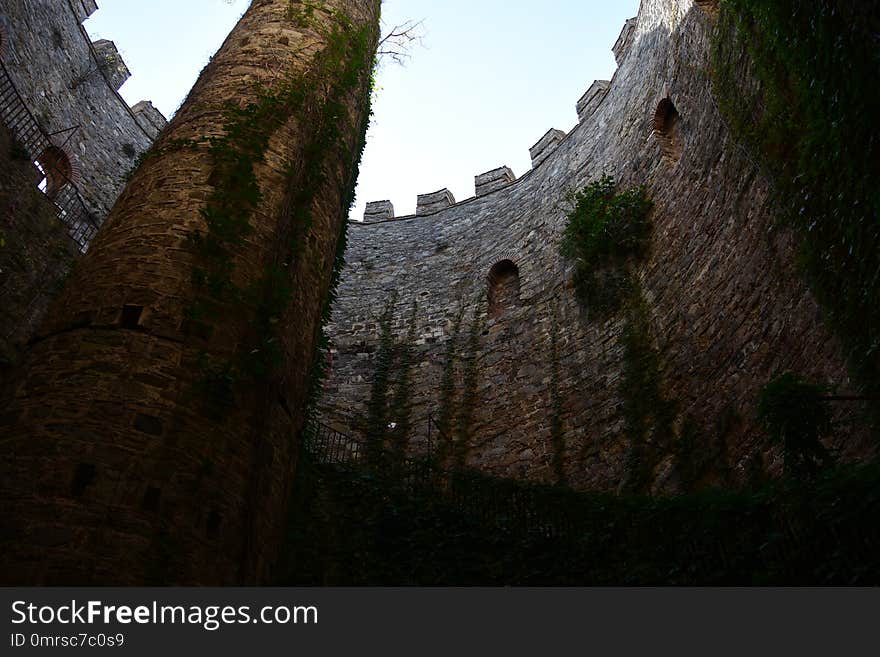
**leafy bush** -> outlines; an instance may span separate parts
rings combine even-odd
[[[647,248],[650,226],[648,218],[652,205],[643,188],[632,189],[622,193],[616,193],[614,178],[604,176],[569,198],[574,207],[569,214],[560,249],[563,256],[575,260],[577,268],[574,277],[577,294],[583,304],[601,316],[618,310],[631,289],[630,277],[623,267],[629,259],[643,255]]]
[[[788,371],[770,381],[761,392],[758,408],[758,418],[771,439],[783,446],[785,469],[788,474],[812,476],[821,468],[832,464],[831,456],[821,442],[821,438],[831,433],[832,426],[831,419],[823,395],[825,391],[820,387],[803,381]]]

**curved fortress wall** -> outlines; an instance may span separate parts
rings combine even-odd
[[[394,219],[389,202],[369,204],[366,222],[351,224],[346,271],[328,331],[332,341],[332,370],[320,405],[324,421],[343,431],[361,433],[374,395],[373,381],[380,364],[383,310],[392,308],[390,327],[395,344],[412,347],[410,378],[400,377],[400,356],[392,361],[385,417],[390,427],[409,426],[411,452],[427,449],[429,416],[435,418],[430,441],[438,445],[437,424],[444,426],[452,461],[496,475],[617,491],[631,481],[635,455],[651,451],[647,491],[672,491],[695,485],[743,482],[753,471],[779,468],[779,454],[767,445],[754,420],[758,391],[778,370],[790,369],[812,379],[847,386],[847,375],[839,345],[822,324],[818,308],[794,267],[791,235],[773,228],[766,181],[728,132],[714,102],[708,67],[714,12],[688,0],[643,0],[637,19],[628,21],[615,47],[619,67],[611,82],[597,81],[578,103],[579,124],[568,134],[553,129],[532,149],[533,169],[516,181],[505,167],[476,178],[477,196],[456,204],[446,190],[419,198],[418,215]],[[685,482],[686,462],[672,440],[648,448],[633,443],[625,415],[623,316],[596,322],[582,310],[571,286],[571,265],[559,256],[559,242],[566,220],[566,195],[605,174],[614,176],[622,189],[643,184],[654,202],[652,248],[637,273],[646,302],[649,338],[659,357],[661,394],[675,406],[674,433],[689,436],[701,461],[696,478]],[[663,125],[661,100],[669,99],[679,113],[673,125]]]

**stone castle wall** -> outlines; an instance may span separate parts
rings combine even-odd
[[[98,8],[94,0],[17,0],[0,6],[0,60],[13,88],[3,85],[1,115],[18,129],[3,136],[0,187],[3,191],[0,257],[0,361],[13,362],[22,345],[32,337],[49,304],[59,290],[78,252],[61,228],[60,207],[36,190],[45,176],[34,166],[17,137],[35,143],[47,143],[34,132],[41,130],[51,144],[63,151],[66,163],[32,153],[44,165],[55,163],[65,177],[58,184],[74,187],[97,226],[103,222],[123,188],[129,172],[165,126],[165,117],[146,100],[130,108],[117,91],[130,74],[111,40],[91,41],[81,23]],[[32,122],[17,102],[16,93],[32,116]],[[74,193],[68,188],[59,196],[69,200]],[[89,236],[77,238],[86,244]]]
[[[81,23],[98,8],[94,0],[17,0],[5,3],[0,10],[0,33],[2,37],[2,60],[18,92],[43,129],[70,156],[73,173],[72,178],[92,212],[101,223],[124,187],[126,178],[140,155],[148,149],[165,125],[165,118],[146,100],[130,108],[117,91],[129,76],[129,72],[113,43],[107,40],[91,41]]]
[[[259,584],[267,581],[280,547],[315,348],[368,114],[370,63],[379,38],[379,0],[327,0],[312,18],[292,15],[288,0],[254,1],[197,81],[186,101],[127,186],[89,250],[78,264],[0,394],[0,425],[7,448],[0,456],[0,521],[0,582],[31,584]],[[273,283],[291,292],[272,299]],[[241,103],[241,115],[229,108],[230,97]],[[218,291],[208,283],[229,274]],[[240,180],[252,174],[252,187]],[[281,335],[274,325],[290,327]]]
[[[363,433],[378,364],[383,310],[393,306],[392,334],[397,344],[411,344],[413,355],[408,391],[394,390],[401,377],[392,364],[389,400],[389,425],[412,426],[410,450],[427,449],[429,416],[444,425],[461,464],[501,476],[549,482],[563,479],[579,488],[617,490],[627,481],[635,448],[627,434],[621,383],[625,364],[621,316],[598,322],[580,307],[571,284],[572,266],[558,252],[569,206],[565,195],[608,173],[624,188],[643,185],[654,202],[652,248],[637,273],[649,311],[650,333],[661,363],[663,395],[676,403],[676,431],[688,420],[695,430],[698,452],[712,455],[701,469],[699,485],[742,482],[753,469],[778,469],[780,455],[768,446],[754,419],[758,392],[776,372],[791,369],[810,379],[847,387],[848,377],[839,344],[822,323],[819,309],[795,268],[792,236],[774,226],[766,181],[729,133],[712,97],[709,60],[715,6],[684,0],[643,0],[637,19],[628,21],[614,49],[619,66],[611,82],[597,81],[578,103],[579,123],[568,134],[551,129],[532,150],[533,168],[514,183],[506,167],[476,177],[476,197],[457,203],[445,190],[421,197],[416,216],[394,218],[389,202],[369,204],[365,223],[351,223],[346,269],[328,332],[332,342],[332,370],[320,404],[324,421],[345,432]],[[683,464],[668,448],[653,459],[650,491],[680,490]],[[518,299],[489,308],[490,288],[500,282],[490,271],[507,259],[518,269]],[[655,132],[655,111],[666,98],[673,102],[679,118],[664,134]],[[437,446],[436,425],[430,439]]]

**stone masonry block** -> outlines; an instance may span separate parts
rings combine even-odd
[[[370,202],[366,204],[363,222],[373,222],[389,220],[395,218],[395,211],[392,203],[387,199],[382,201]]]
[[[610,81],[604,80],[596,80],[590,87],[577,103],[577,113],[579,118],[579,122],[583,122],[596,111],[610,88]]]
[[[445,188],[436,192],[417,196],[417,209],[416,214],[420,216],[434,213],[448,207],[453,206],[456,202],[454,196],[448,189]]]
[[[476,196],[483,196],[508,185],[516,181],[516,177],[509,167],[504,166],[476,176],[475,177],[475,186]]]
[[[629,52],[633,42],[637,22],[637,18],[632,18],[627,20],[615,44],[612,49],[618,66],[623,62]]]
[[[537,168],[553,152],[566,136],[565,132],[555,129],[550,129],[530,150],[533,168]]]

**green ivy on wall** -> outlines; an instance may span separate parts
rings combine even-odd
[[[880,30],[880,4],[876,0],[854,3],[849,0],[723,0],[712,55],[715,94],[722,112],[738,137],[757,155],[773,182],[781,222],[794,228],[800,237],[799,261],[812,289],[825,310],[829,323],[844,340],[853,374],[872,395],[880,391],[880,184],[880,133],[875,124],[880,112],[880,94],[877,90],[880,50],[876,37]],[[760,85],[744,84],[755,77]]]
[[[329,173],[323,163],[327,153],[339,149],[355,165],[343,192],[343,206],[338,209],[344,215],[353,201],[356,173],[363,149],[372,88],[367,88],[358,141],[353,150],[344,142],[342,124],[348,114],[344,100],[366,76],[371,84],[374,59],[370,41],[371,27],[356,30],[347,18],[335,14],[333,27],[322,31],[328,43],[311,72],[301,78],[288,80],[243,108],[230,101],[226,106],[222,135],[205,138],[204,144],[187,140],[177,146],[196,148],[206,145],[213,161],[212,193],[201,213],[206,227],[189,234],[189,243],[198,260],[192,275],[197,297],[187,311],[189,332],[209,341],[215,324],[230,305],[248,319],[248,337],[231,362],[203,353],[199,387],[212,394],[211,402],[226,405],[233,401],[235,386],[243,380],[262,380],[281,362],[280,319],[294,297],[289,275],[304,249],[303,239],[313,223],[311,208]],[[286,177],[297,184],[292,187],[288,225],[284,227],[286,244],[266,265],[260,278],[244,288],[234,284],[235,254],[253,229],[249,220],[263,198],[254,169],[263,160],[270,138],[292,114],[315,127],[304,146],[300,165],[290,165]],[[324,373],[324,352],[330,346],[322,329],[316,340],[316,353],[311,373],[308,413],[314,414],[314,406]],[[326,323],[344,262],[346,222],[342,221],[328,297],[322,309],[321,326]],[[325,96],[317,92],[328,79],[337,81]]]
[[[825,400],[826,391],[819,386],[807,383],[789,371],[772,379],[761,391],[758,407],[758,419],[773,442],[782,445],[786,475],[797,477],[814,477],[820,469],[828,467],[833,464],[832,454],[822,444],[821,439],[831,434],[833,428],[830,413]]]
[[[579,300],[596,317],[605,317],[619,310],[630,295],[632,284],[628,263],[644,255],[649,244],[650,228],[649,215],[652,205],[643,187],[617,193],[614,178],[603,175],[599,180],[588,185],[580,191],[570,195],[568,199],[573,206],[563,233],[560,249],[563,256],[575,262],[574,286]]]

